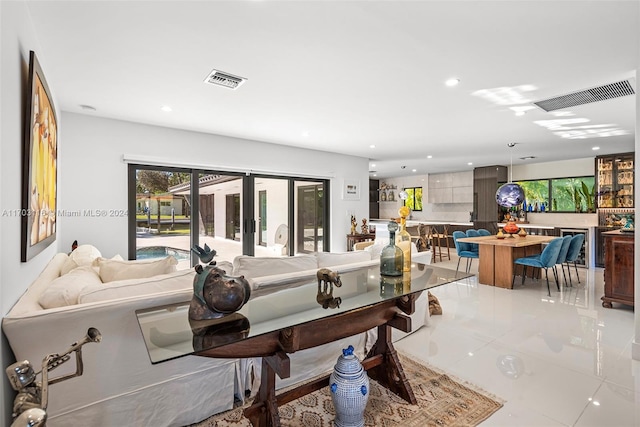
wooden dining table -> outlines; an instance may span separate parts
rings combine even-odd
[[[517,266],[518,270],[514,270],[514,261],[518,258],[541,253],[543,244],[552,240],[558,236],[550,236],[528,235],[524,237],[516,235],[512,237],[507,237],[499,240],[494,234],[490,236],[472,237],[468,237],[457,239],[460,242],[479,244],[479,270],[478,277],[479,283],[504,288],[512,289],[512,283],[514,272],[522,274],[522,266]]]

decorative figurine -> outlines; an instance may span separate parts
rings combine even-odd
[[[363,234],[368,234],[369,230],[368,224],[367,223],[367,219],[365,218],[362,219],[361,232]]]
[[[334,424],[338,427],[364,427],[364,414],[369,396],[370,383],[366,372],[354,352],[354,347],[350,345],[342,351],[343,354],[339,357],[329,380],[331,395],[336,413]]]
[[[19,361],[6,368],[8,379],[14,390],[18,392],[14,402],[12,415],[14,419],[10,427],[29,427],[44,426],[47,418],[46,410],[48,405],[48,386],[83,374],[83,365],[81,348],[85,344],[92,342],[100,342],[102,337],[98,329],[91,327],[84,338],[78,342],[74,342],[64,354],[53,353],[48,355],[42,360],[42,370],[36,373],[28,360]],[[71,359],[71,352],[76,353],[76,372],[63,375],[57,378],[49,379],[48,373]],[[38,374],[42,374],[42,381],[37,383],[36,378]]]
[[[351,215],[351,234],[354,235],[356,234],[357,224],[357,220],[355,216],[353,215]]]
[[[199,265],[195,266],[196,275],[193,282],[194,293],[190,303],[189,312],[189,319],[196,320],[217,319],[235,312],[248,302],[251,294],[251,288],[244,276],[233,277],[228,275],[225,271],[217,267],[214,258],[216,251],[211,249],[205,244],[204,249],[196,245],[192,250],[203,262],[209,262],[206,266]]]
[[[342,283],[339,274],[326,268],[321,268],[316,273],[318,281],[318,289],[324,281],[323,291],[326,292],[329,285],[332,293],[333,289],[333,286],[340,287],[342,286]]]
[[[339,308],[342,301],[340,297],[334,298],[333,295],[333,286],[340,287],[342,286],[339,274],[328,269],[324,268],[318,270],[317,275],[318,282],[317,301],[324,309],[331,308]]]

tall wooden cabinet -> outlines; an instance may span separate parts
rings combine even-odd
[[[604,237],[605,245],[604,296],[601,297],[603,307],[612,308],[612,302],[620,303],[630,305],[634,305],[634,232],[625,232],[617,230],[601,233]]]
[[[499,214],[499,205],[497,204],[495,195],[500,184],[507,182],[507,166],[494,166],[480,167],[474,169],[473,180],[473,207],[474,205],[473,220],[476,228],[486,228],[492,231],[497,225]]]
[[[369,219],[377,219],[380,217],[379,210],[379,180],[375,179],[369,179]]]

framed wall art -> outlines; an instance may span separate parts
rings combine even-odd
[[[57,184],[57,147],[58,123],[54,104],[44,75],[35,53],[30,51],[29,65],[23,155],[23,168],[21,226],[22,234],[21,261],[25,262],[32,258],[56,240]]]
[[[343,186],[342,194],[343,200],[360,200],[360,185],[359,181],[345,180]]]

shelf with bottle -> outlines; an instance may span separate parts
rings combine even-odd
[[[596,200],[598,208],[629,208],[634,207],[633,188],[635,176],[634,175],[634,153],[625,153],[623,154],[618,154],[596,157],[596,169],[597,195]]]
[[[379,192],[379,202],[393,202],[397,201],[396,193],[397,189],[398,188],[394,185],[389,185],[391,186],[386,186],[382,187],[378,190]]]

